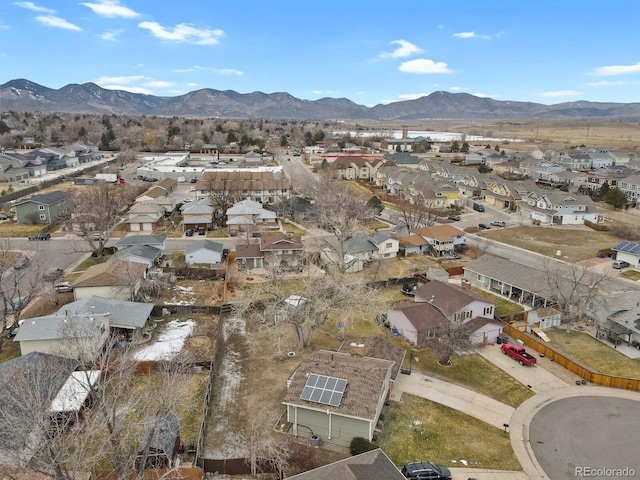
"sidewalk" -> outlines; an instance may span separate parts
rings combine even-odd
[[[412,394],[460,411],[492,425],[503,430],[505,423],[509,423],[515,409],[511,407],[472,390],[449,383],[415,371],[408,375],[400,374],[393,386],[390,398],[395,401],[399,401],[403,393]]]

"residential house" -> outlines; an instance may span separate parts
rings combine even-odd
[[[429,249],[430,245],[428,241],[420,235],[414,234],[410,234],[412,235],[398,237],[399,249],[399,254],[406,256],[414,254],[419,254],[427,252]]]
[[[109,327],[108,314],[95,314],[91,313],[86,315],[49,315],[23,320],[13,341],[19,342],[22,356],[34,352],[38,352],[73,359],[79,359],[83,362],[91,363],[95,361],[110,335]]]
[[[382,359],[394,362],[391,373],[391,381],[394,382],[400,373],[401,368],[406,354],[406,350],[391,343],[387,338],[375,337],[360,337],[355,339],[343,342],[339,349],[340,352],[356,356]]]
[[[436,225],[427,227],[410,230],[413,236],[418,236],[425,240],[428,244],[421,248],[421,253],[427,252],[436,257],[450,256],[455,255],[455,251],[461,249],[465,241],[464,232],[450,225]],[[412,242],[416,244],[419,242]]]
[[[157,228],[159,223],[164,217],[165,211],[164,207],[152,202],[147,201],[134,204],[127,213],[128,217],[124,222],[129,225],[129,230],[133,232],[152,232]]]
[[[403,153],[414,151],[418,149],[426,150],[434,142],[428,137],[419,136],[410,138],[403,134],[403,138],[386,138],[381,140],[381,149],[386,150],[390,152]]]
[[[635,242],[627,241],[623,241],[612,247],[612,250],[616,252],[615,259],[628,262],[631,266],[637,269],[640,269],[640,244]]]
[[[236,247],[235,261],[238,270],[243,271],[251,271],[257,269],[262,269],[264,266],[264,257],[259,244],[237,244]]]
[[[29,170],[21,167],[19,162],[13,158],[8,154],[0,154],[0,180],[8,182],[13,182],[23,180],[27,180],[29,177]]]
[[[53,224],[68,213],[73,204],[73,199],[70,193],[63,191],[54,191],[47,193],[34,195],[27,199],[17,202],[14,206],[16,210],[16,221],[20,224],[39,224],[48,225]]]
[[[77,168],[80,164],[80,159],[78,155],[78,152],[71,147],[49,147],[45,148],[42,148],[37,151],[49,157],[50,159],[47,164],[48,169],[55,170],[63,168]]]
[[[372,235],[364,233],[358,233],[344,240],[341,245],[337,245],[337,239],[332,239],[328,241],[335,244],[332,248],[322,248],[320,254],[321,258],[331,263],[343,263],[343,267],[347,273],[353,273],[362,271],[364,267],[375,260],[380,260],[396,257],[399,250],[399,243],[397,239],[392,237],[388,232],[377,232]],[[345,255],[343,259],[336,258],[341,255]]]
[[[135,198],[135,203],[140,203],[142,202],[147,203],[156,200],[160,198],[165,198],[168,196],[168,192],[164,189],[156,185],[154,185],[146,191],[140,195]]]
[[[29,393],[40,405],[50,405],[57,396],[78,365],[78,361],[40,352],[32,352],[0,363],[0,415],[5,421],[0,422],[0,470],[4,473],[10,474],[8,465],[24,465],[29,463],[42,445],[41,440],[45,432],[39,431],[34,423],[23,420],[33,418],[33,405],[25,404],[20,395],[16,395],[15,389],[26,391],[31,388]],[[42,478],[29,469],[29,475],[22,478],[31,480]],[[30,439],[29,443],[24,441]]]
[[[144,245],[134,245],[128,247],[120,248],[115,252],[111,258],[133,263],[137,263],[142,264],[149,268],[153,267],[159,264],[163,256],[163,250],[155,247]]]
[[[237,171],[221,170],[205,171],[201,182],[197,182],[196,187],[199,195],[208,196],[209,191],[227,191],[233,193],[236,198],[241,198],[264,204],[271,204],[290,197],[291,184],[282,171],[255,171],[255,168]]]
[[[408,153],[406,151],[400,152],[388,153],[384,155],[384,162],[391,162],[400,167],[407,167],[412,169],[416,169],[420,165],[421,161],[419,157]]]
[[[289,480],[326,480],[330,479],[349,480],[405,480],[404,476],[382,449],[378,448],[370,451],[341,460],[295,475],[288,477]]]
[[[636,206],[640,206],[640,174],[634,174],[620,180],[619,184],[619,188],[626,194],[628,202],[632,205]]]
[[[549,174],[548,179],[549,182],[555,185],[561,184],[566,185],[574,189],[578,189],[586,184],[588,176],[585,173],[577,171],[569,171],[565,170],[563,171],[556,172]]]
[[[179,465],[176,458],[180,447],[180,427],[179,422],[175,414],[171,412],[159,414],[151,419],[148,425],[142,441],[139,447],[136,459],[136,468],[151,469],[170,469]]]
[[[203,264],[218,265],[222,263],[223,259],[224,244],[210,240],[201,240],[199,241],[192,242],[185,248],[185,261],[188,265],[199,264]]]
[[[203,228],[207,231],[214,223],[214,216],[216,209],[210,205],[210,198],[205,198],[194,202],[184,204],[181,210],[183,218],[182,221],[183,230],[192,229],[196,229]]]
[[[260,249],[267,265],[270,265],[284,271],[296,269],[301,266],[304,259],[304,248],[301,236],[279,233],[274,234],[261,237],[260,242]]]
[[[423,346],[431,339],[436,338],[442,322],[458,322],[466,327],[471,342],[475,344],[494,343],[501,331],[501,324],[494,320],[495,304],[463,287],[434,280],[427,283],[415,290],[414,302],[397,306],[388,310],[387,318],[392,327],[396,328],[400,334],[416,345]]]
[[[121,249],[133,246],[150,246],[164,251],[167,236],[163,235],[149,235],[140,234],[136,235],[128,235],[119,239],[116,243],[116,248]]]
[[[592,167],[592,159],[589,154],[579,151],[570,152],[564,151],[554,158],[554,162],[562,166],[566,169],[575,170],[590,170]]]
[[[477,165],[484,164],[484,157],[482,153],[480,152],[470,152],[465,154],[465,159],[464,157],[463,165]]]
[[[485,200],[488,204],[493,205],[506,210],[515,211],[518,203],[530,192],[541,190],[531,181],[517,182],[501,180],[503,181],[495,181],[488,185],[484,194]]]
[[[354,180],[358,179],[372,182],[375,177],[377,168],[384,163],[382,157],[362,156],[339,156],[330,164],[330,168],[336,172],[336,176],[341,179]]]
[[[394,362],[382,359],[354,356],[344,353],[320,350],[302,360],[300,364],[287,380],[287,390],[283,402],[287,410],[287,421],[291,423],[292,435],[299,437],[309,436],[312,442],[325,442],[345,447],[349,446],[353,438],[361,437],[371,441],[374,437],[375,430],[383,407],[388,396]]]
[[[597,334],[598,337],[606,337],[616,345],[622,341],[629,345],[640,349],[640,306],[637,302],[636,305],[629,308],[620,308],[609,314],[606,318],[604,325],[598,325]]]
[[[122,301],[93,295],[67,304],[53,314],[58,317],[65,318],[85,317],[92,315],[103,315],[107,316],[110,333],[113,337],[128,341],[134,341],[142,339],[144,329],[149,323],[150,316],[154,306],[149,303]]]
[[[612,188],[616,187],[629,176],[636,174],[633,170],[624,166],[613,166],[611,167],[606,167],[595,169],[587,174],[588,176],[585,187],[592,192],[596,192],[606,183]]]
[[[128,262],[116,259],[92,266],[88,268],[75,280],[71,283],[74,289],[74,298],[78,300],[92,296],[97,296],[119,300],[128,301],[134,298],[147,271],[147,266],[143,264],[139,263]]]
[[[517,263],[506,258],[486,254],[464,266],[464,274],[463,283],[505,297],[510,300],[533,308],[537,308],[557,305],[558,292],[552,287],[549,281],[549,272],[542,268],[538,269]],[[567,288],[571,288],[571,282],[567,282]]]
[[[535,222],[554,225],[580,225],[587,221],[594,223],[601,223],[601,217],[596,210],[591,198],[585,195],[572,194],[563,192],[555,192],[545,193],[532,191],[521,200],[518,204],[524,218],[528,218]]]
[[[277,228],[277,216],[275,212],[264,209],[262,204],[251,200],[244,200],[235,204],[227,210],[227,225],[229,229],[244,232],[248,232],[256,230],[272,229]]]
[[[242,161],[244,165],[251,166],[260,166],[264,164],[263,157],[262,155],[253,151],[249,151],[251,152],[246,153],[243,158]]]

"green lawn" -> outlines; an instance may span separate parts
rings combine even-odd
[[[570,333],[566,333],[566,328],[560,327],[545,330],[551,341],[550,346],[557,348],[588,367],[600,373],[633,378],[640,378],[640,359],[631,359],[606,344],[602,343],[586,333],[572,329]]]
[[[451,467],[463,467],[460,461],[465,459],[469,467],[487,469],[510,470],[520,471],[521,467],[515,456],[510,443],[509,434],[484,422],[452,409],[412,395],[403,394],[401,401],[391,403],[385,423],[380,445],[396,465],[400,466],[406,463],[418,460],[428,460]]]

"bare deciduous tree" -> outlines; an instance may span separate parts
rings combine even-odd
[[[246,460],[250,467],[252,478],[256,478],[258,473],[267,469],[282,472],[288,463],[290,454],[289,445],[285,438],[274,432],[274,425],[278,418],[277,412],[270,407],[267,399],[263,399],[257,408],[247,409],[248,416],[243,433],[244,438],[248,452]]]

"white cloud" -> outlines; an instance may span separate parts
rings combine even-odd
[[[106,41],[114,41],[114,42],[118,41],[118,36],[124,32],[124,30],[111,30],[98,35],[100,38]]]
[[[77,31],[81,31],[82,29],[76,25],[73,24],[62,18],[54,16],[48,15],[46,16],[37,16],[35,17],[38,22],[51,27],[59,28]]]
[[[226,75],[233,75],[240,76],[244,75],[244,72],[237,70],[228,68],[224,68],[222,69],[217,69],[216,71],[221,74]]]
[[[498,98],[502,95],[496,95],[498,94],[491,95],[480,92],[476,92],[477,93],[472,93],[474,96],[482,98],[491,98],[496,99],[494,98]]]
[[[144,79],[146,77],[139,75],[132,76],[121,76],[101,77],[93,82],[99,85],[103,84],[126,84],[139,81]]]
[[[309,93],[311,93],[315,95],[321,95],[323,92],[320,90],[313,90]]]
[[[399,66],[399,70],[406,73],[431,74],[451,73],[452,72],[444,62],[434,62],[433,60],[421,58],[404,62]]]
[[[36,12],[47,13],[51,14],[55,13],[55,10],[44,7],[37,6],[32,2],[26,1],[24,2],[15,2],[12,4],[26,9],[28,9]]]
[[[563,90],[559,91],[552,91],[539,93],[538,95],[544,97],[559,97],[576,96],[582,94],[582,92],[573,90]]]
[[[593,82],[589,82],[585,85],[597,87],[600,86],[611,86],[620,85],[624,85],[628,82],[622,81],[606,81],[602,80],[604,81]]]
[[[186,83],[186,86],[191,87],[197,87],[198,85],[197,83],[193,82],[190,82]]]
[[[144,83],[144,86],[150,87],[165,88],[175,86],[175,82],[169,81],[164,81],[159,80],[155,81],[149,81]]]
[[[463,91],[467,91],[469,89],[467,88],[455,86],[451,86],[453,87],[449,87],[449,90],[455,92]]]
[[[224,35],[223,31],[219,29],[212,30],[210,29],[198,29],[188,24],[182,23],[173,28],[164,27],[156,22],[145,22],[138,23],[138,27],[149,30],[158,39],[181,43],[189,43],[203,45],[213,45],[218,43],[220,37]]]
[[[389,43],[391,45],[400,45],[397,49],[392,52],[384,52],[378,55],[379,58],[396,58],[405,57],[409,56],[413,54],[419,53],[423,50],[411,43],[405,40],[396,40]]]
[[[594,70],[591,74],[593,75],[606,76],[612,76],[624,74],[640,72],[640,62],[632,65],[615,65],[599,67]]]
[[[476,36],[475,32],[471,31],[472,32],[464,32],[454,33],[453,36],[460,38],[473,38]]]
[[[131,18],[139,16],[139,14],[133,10],[120,4],[119,0],[100,0],[96,3],[81,3],[81,5],[88,7],[96,14],[105,17],[111,18],[118,17]]]
[[[489,40],[494,37],[499,38],[504,34],[501,31],[493,36],[484,34],[480,35],[473,31],[469,31],[467,32],[462,32],[454,33],[453,36],[455,37],[464,39],[475,38],[483,40]]]

